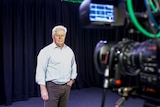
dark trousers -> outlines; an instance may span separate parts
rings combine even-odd
[[[47,82],[47,84],[46,84],[49,96],[49,100],[45,101],[44,103],[44,107],[67,107],[69,98],[70,92],[71,87],[65,84],[59,85],[52,82]]]

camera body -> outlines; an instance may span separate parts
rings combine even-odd
[[[160,102],[160,94],[159,89],[160,91],[160,84],[159,86],[160,80],[160,39],[150,39],[140,43],[129,39],[122,39],[124,40],[117,42],[119,43],[107,43],[107,41],[101,41],[97,43],[94,53],[94,61],[96,69],[99,73],[104,75],[105,77],[109,82],[109,88],[113,90],[114,91],[116,91],[121,95],[126,97],[127,96],[141,97],[147,100],[152,100],[158,102]],[[105,74],[106,68],[109,72],[107,76]],[[128,92],[126,96],[125,91],[127,88]]]
[[[134,13],[132,9],[131,0],[127,0],[128,14],[126,10],[126,5],[124,0],[84,0],[79,8],[79,14],[81,23],[83,27],[88,28],[107,28],[109,29],[121,26],[125,26],[130,29],[131,29],[130,33],[142,33],[147,36],[154,38],[155,39],[149,39],[140,43],[133,40],[128,39],[124,38],[122,41],[116,42],[99,41],[95,47],[94,56],[94,61],[95,67],[99,74],[104,75],[104,88],[109,88],[114,91],[118,92],[118,94],[125,98],[131,96],[137,97],[141,97],[155,104],[160,105],[160,84],[159,86],[160,80],[160,42],[159,33],[159,28],[156,27],[159,23],[160,12],[159,11],[160,4],[157,0],[153,0],[153,2],[144,1],[146,5],[146,12],[138,12]],[[157,6],[157,10],[153,13],[151,7]],[[145,31],[146,28],[149,32]],[[137,27],[138,30],[134,28]]]

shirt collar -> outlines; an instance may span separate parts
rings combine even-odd
[[[59,48],[55,43],[54,41],[52,44],[53,48]],[[64,44],[64,47],[63,45],[62,49],[66,47],[66,44]]]

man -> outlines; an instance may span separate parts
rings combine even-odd
[[[40,51],[37,58],[36,77],[36,82],[40,85],[41,97],[44,101],[44,107],[67,107],[70,91],[72,85],[77,76],[77,67],[74,53],[73,53],[72,49],[65,44],[65,40],[67,31],[66,27],[65,27],[61,25],[57,25],[59,26],[55,26],[52,30],[52,35],[53,43],[52,43],[40,50]]]

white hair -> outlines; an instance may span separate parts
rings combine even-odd
[[[55,26],[52,30],[52,35],[55,35],[58,30],[64,30],[66,36],[67,30],[67,28],[62,25],[59,25]]]

